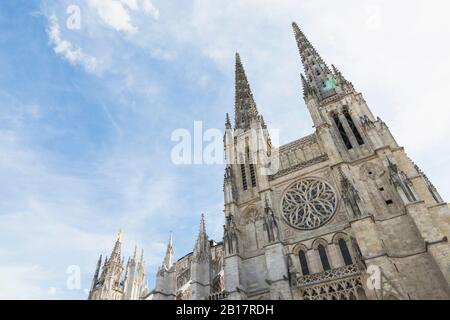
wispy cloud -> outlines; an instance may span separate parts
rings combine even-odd
[[[117,31],[133,33],[137,31],[139,27],[133,24],[131,14],[134,12],[141,12],[146,15],[151,16],[155,19],[159,19],[159,11],[150,0],[87,0],[89,7],[96,11],[100,19],[108,26]]]
[[[2,290],[0,290],[0,299],[4,300],[15,299],[51,299],[55,297],[55,290],[49,287],[42,287],[42,279],[50,279],[52,275],[41,266],[35,265],[26,266],[22,265],[0,265],[0,271],[3,276],[2,285]]]
[[[93,73],[96,71],[97,65],[97,59],[94,57],[87,54],[80,48],[73,45],[70,41],[66,40],[61,37],[61,31],[57,16],[52,14],[49,18],[49,25],[47,30],[50,42],[53,46],[55,53],[63,57],[72,64],[76,65],[80,65],[86,69],[86,71]]]

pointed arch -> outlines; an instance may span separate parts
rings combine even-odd
[[[347,234],[343,233],[338,233],[334,235],[333,240],[333,244],[338,248],[345,265],[350,265],[354,263],[354,256],[351,250],[351,242],[350,238]]]
[[[348,248],[347,243],[344,239],[342,239],[342,238],[338,240],[338,243],[341,254],[344,261],[345,265],[352,265],[353,263],[353,261]]]
[[[298,253],[301,269],[303,275],[309,275],[310,273],[307,257],[307,251],[303,250],[305,249],[300,249]]]
[[[324,271],[327,271],[331,269],[330,263],[328,257],[326,250],[326,247],[321,244],[319,244],[317,248],[322,265]]]

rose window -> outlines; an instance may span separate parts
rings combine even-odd
[[[284,195],[281,203],[282,215],[289,225],[298,229],[305,230],[309,230],[321,227],[331,219],[335,212],[337,207],[337,199],[336,194],[329,184],[321,180],[308,178],[297,182],[290,186]]]

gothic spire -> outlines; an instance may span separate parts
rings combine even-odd
[[[99,281],[98,280],[99,275],[102,263],[102,256],[101,254],[97,263],[95,274],[94,273],[93,285],[95,285],[95,282]]]
[[[122,229],[119,229],[116,242],[114,246],[113,250],[110,257],[110,261],[114,261],[118,263],[120,263],[121,249],[122,236],[123,234]]]
[[[208,236],[206,232],[206,230],[204,218],[204,214],[201,215],[201,216],[199,232],[195,245],[193,253],[193,258],[194,262],[205,262],[209,260],[210,253],[209,246],[209,241]]]
[[[245,71],[238,53],[236,53],[235,80],[235,129],[250,129],[250,123],[252,118],[258,118],[258,113],[251,89],[246,76]]]
[[[306,89],[305,96],[309,94],[310,87],[315,89],[322,99],[330,96],[335,93],[334,89],[336,85],[336,82],[331,71],[322,58],[303,33],[294,21],[292,24],[296,41],[304,68],[307,79],[302,79],[304,88]],[[307,82],[308,86],[305,86]]]
[[[206,232],[206,230],[204,218],[204,214],[202,212],[201,216],[200,227],[200,234],[205,234]]]
[[[134,253],[133,256],[133,260],[136,260],[137,254],[137,245],[135,245]]]
[[[97,284],[99,279],[100,271],[102,263],[102,256],[101,254],[97,263],[96,268],[92,282],[91,289],[89,293],[89,300],[92,296],[92,292],[95,287]]]
[[[173,257],[174,253],[173,246],[173,242],[172,231],[170,232],[169,241],[167,247],[166,254],[164,260],[164,264],[168,270],[172,265],[173,263]]]
[[[301,76],[301,77],[303,89],[304,98],[306,98],[310,96],[314,95],[314,89],[311,87],[306,79],[302,73]]]
[[[226,117],[225,128],[227,129],[231,129],[231,123],[229,115],[229,113],[226,113]]]
[[[101,254],[97,263],[97,271],[99,271],[101,267],[102,261],[102,256]]]

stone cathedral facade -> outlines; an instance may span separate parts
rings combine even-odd
[[[410,160],[402,147],[398,145],[386,124],[372,113],[363,97],[335,66],[328,66],[297,25],[292,23],[304,71],[301,77],[305,102],[313,121],[315,130],[312,134],[275,149],[271,145],[270,136],[263,118],[259,112],[240,58],[236,54],[236,94],[234,127],[227,114],[224,142],[227,163],[224,180],[224,235],[221,243],[208,239],[203,216],[193,252],[175,262],[171,238],[163,262],[157,274],[155,290],[147,290],[142,259],[131,258],[126,267],[120,259],[120,236],[111,256],[101,269],[101,258],[94,277],[90,299],[294,299],[299,300],[346,299],[450,299],[450,207],[442,198],[423,172]],[[258,141],[255,145],[255,131]]]

